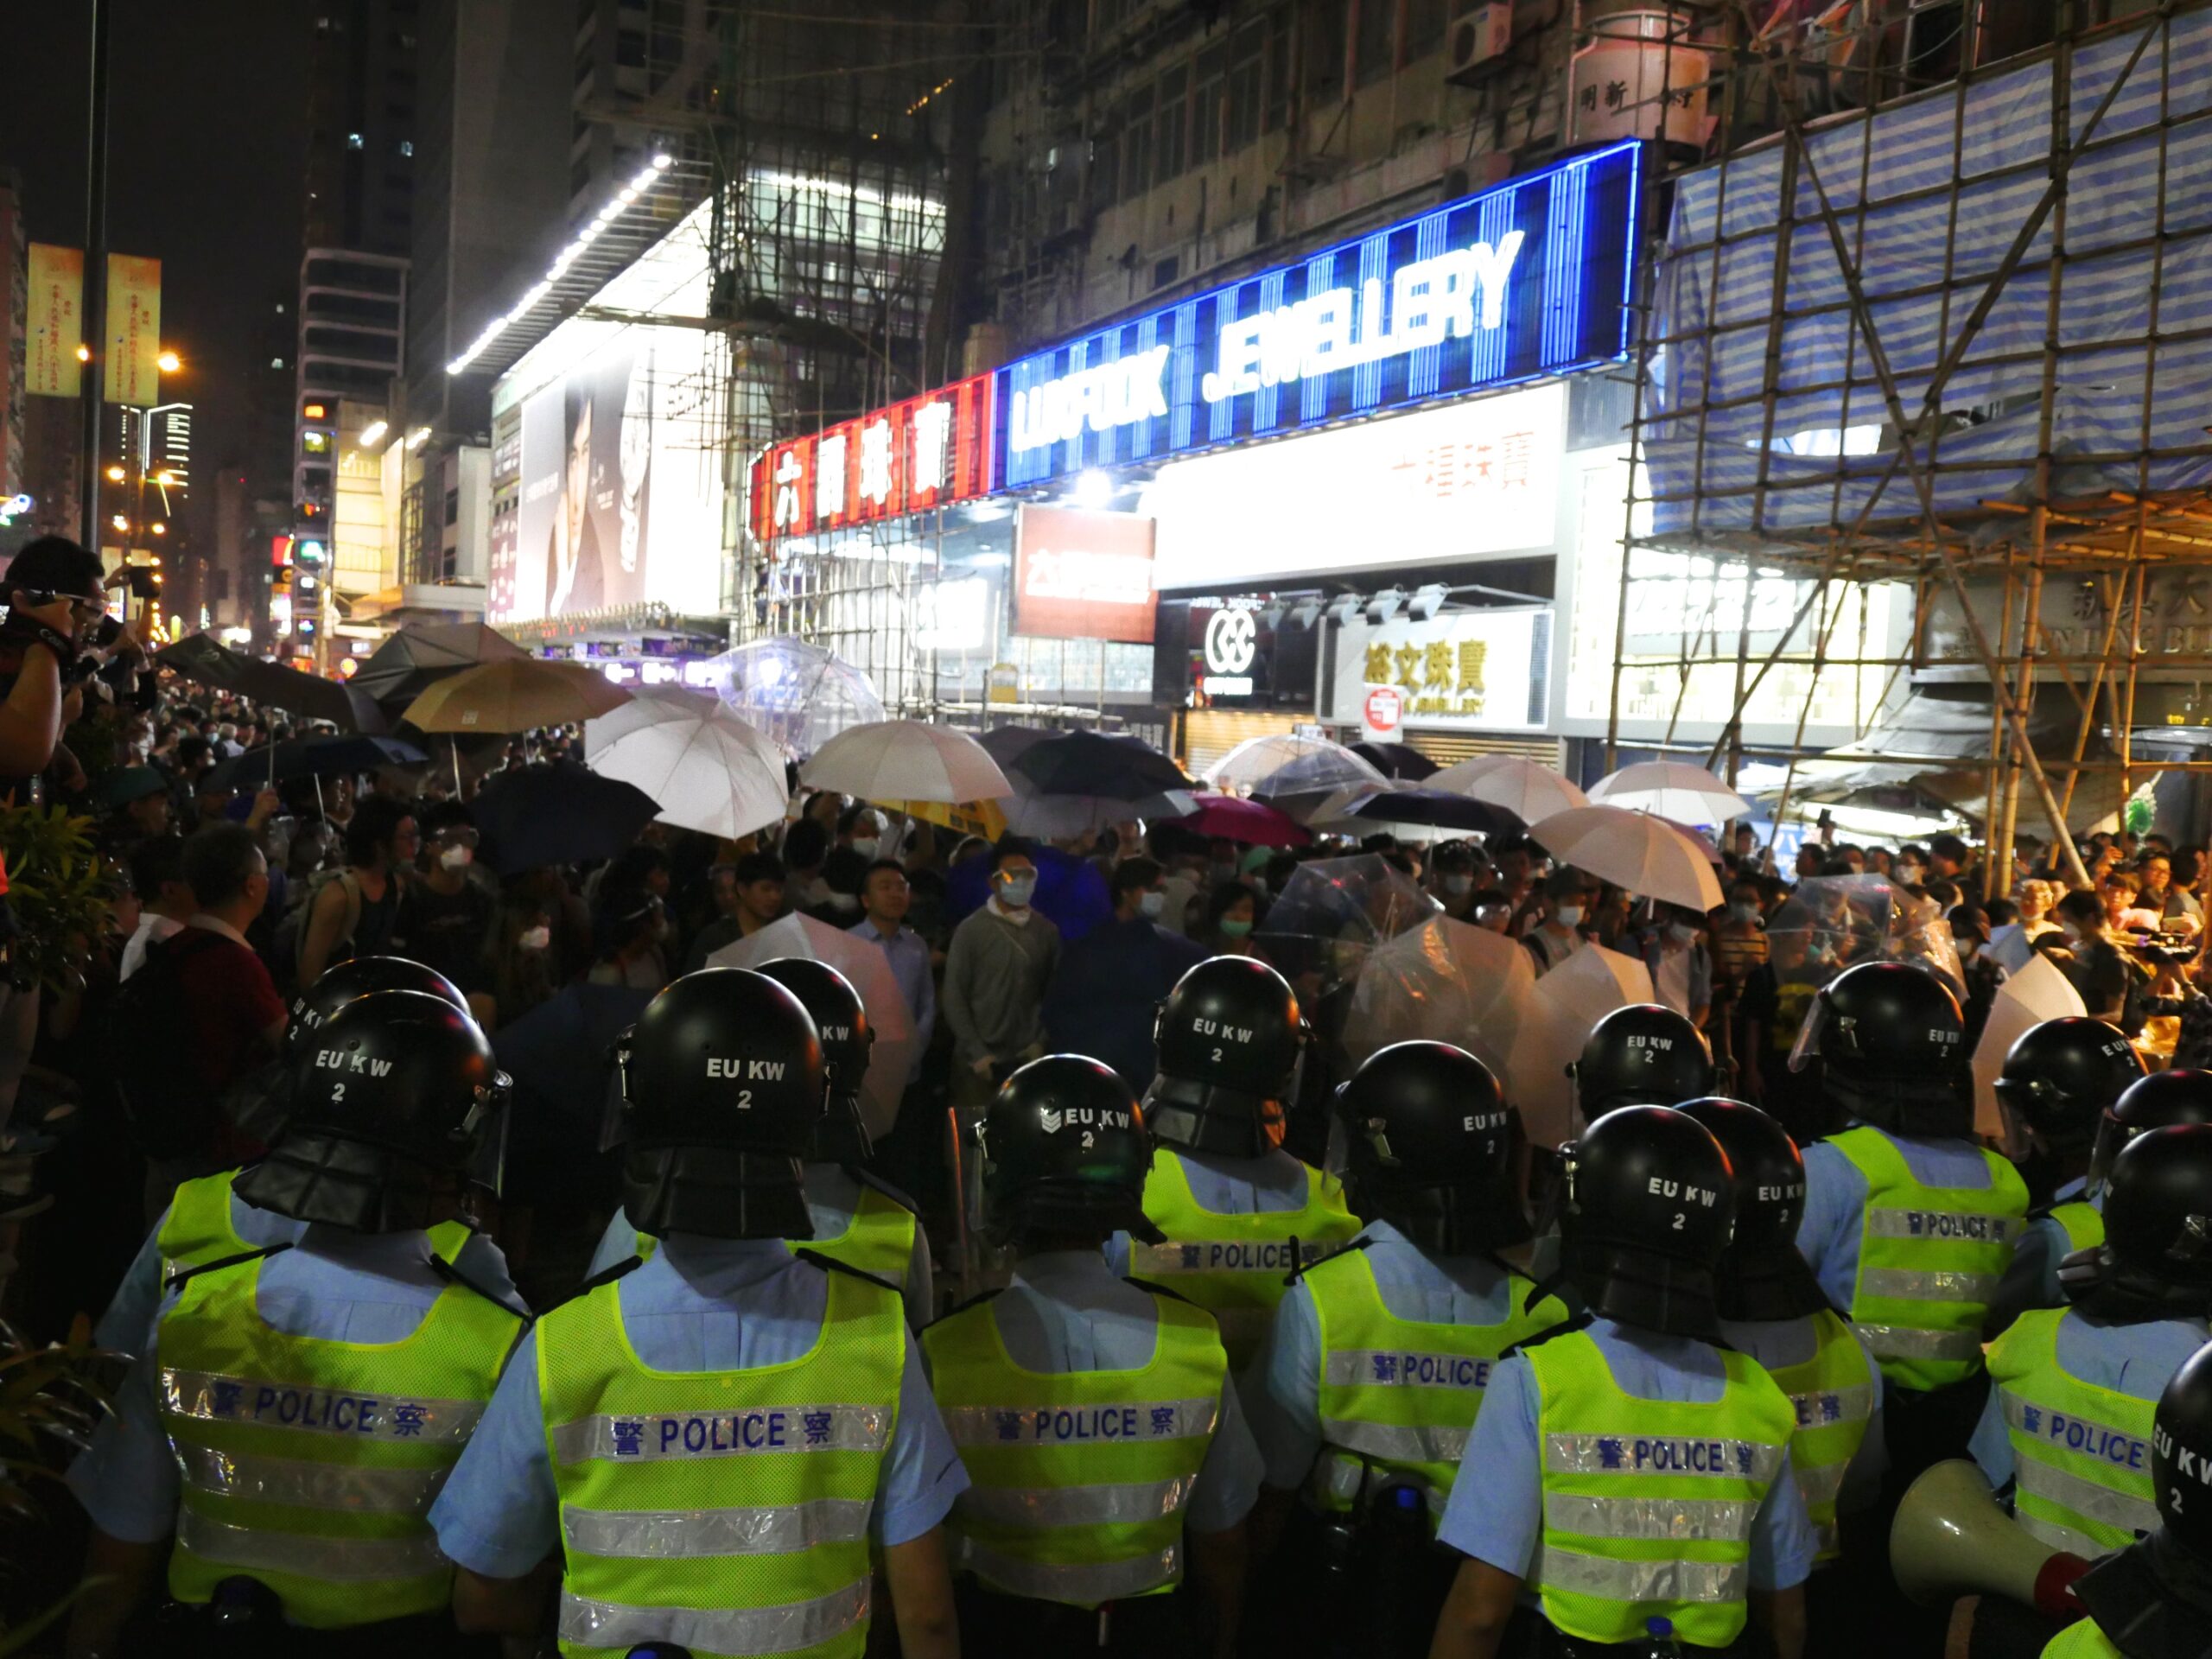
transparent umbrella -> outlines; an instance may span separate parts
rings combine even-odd
[[[882,721],[886,713],[880,696],[866,673],[826,650],[790,636],[777,636],[735,647],[705,664],[709,684],[726,704],[794,755],[809,755],[848,727]]]
[[[1536,981],[1524,1004],[1521,1023],[1512,1039],[1509,1058],[1509,1096],[1519,1109],[1532,1143],[1554,1147],[1577,1133],[1573,1113],[1573,1088],[1566,1068],[1578,1058],[1595,1021],[1620,1007],[1655,1001],[1649,973],[1642,960],[1594,945],[1586,945]]]
[[[1505,936],[1439,914],[1373,948],[1360,971],[1344,1029],[1344,1046],[1354,1064],[1393,1043],[1420,1039],[1448,1043],[1476,1054],[1500,1077],[1510,1076],[1508,1060],[1524,1006],[1536,982],[1529,950]]]
[[[1796,978],[1818,984],[1848,967],[1870,960],[1916,961],[1935,970],[1957,996],[1965,995],[1962,969],[1948,923],[1933,900],[1920,899],[1882,875],[1870,874],[1851,876],[1808,878],[1799,882],[1790,899],[1769,923],[1767,930],[1770,954],[1781,972],[1785,963]]]
[[[1322,993],[1356,978],[1374,948],[1440,913],[1440,906],[1414,881],[1376,854],[1300,863],[1268,909],[1254,940],[1286,976],[1295,980],[1310,972],[1317,976]]]
[[[1382,784],[1383,773],[1346,747],[1325,739],[1280,733],[1253,737],[1239,744],[1205,772],[1205,779],[1217,791],[1274,797],[1326,791],[1357,784]]]

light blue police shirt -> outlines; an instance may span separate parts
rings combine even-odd
[[[1869,1191],[1865,1175],[1840,1152],[1824,1141],[1803,1148],[1808,1200],[1797,1236],[1798,1249],[1835,1307],[1849,1311],[1857,1283],[1863,1217]],[[1985,1191],[1992,1185],[1989,1169],[1978,1146],[1965,1139],[1907,1137],[1877,1129],[1897,1148],[1915,1178],[1925,1185]]]
[[[1720,1320],[1721,1335],[1732,1348],[1754,1359],[1770,1371],[1810,1360],[1818,1348],[1818,1336],[1813,1315],[1771,1321]],[[1887,1463],[1881,1408],[1885,1384],[1876,1360],[1862,1338],[1846,1324],[1866,1357],[1872,1389],[1872,1403],[1865,1435],[1847,1471],[1837,1499],[1840,1511],[1852,1514],[1875,1501]]]
[[[1302,1280],[1286,1292],[1253,1367],[1260,1385],[1251,1389],[1249,1416],[1265,1465],[1267,1485],[1281,1490],[1296,1490],[1305,1483],[1322,1446],[1319,1397],[1321,1340],[1311,1287]],[[1432,1260],[1389,1223],[1377,1220],[1362,1229],[1370,1243],[1363,1251],[1386,1309],[1403,1320],[1449,1325],[1494,1325],[1514,1317],[1510,1282],[1494,1262],[1479,1257],[1446,1257]]]
[[[2062,1223],[2050,1216],[2042,1216],[2029,1223],[2017,1249],[2012,1271],[2024,1277],[2032,1274],[2037,1298],[2033,1306],[2046,1307],[2063,1306],[2067,1300],[2059,1275],[2060,1264],[2075,1249]],[[2086,1202],[2101,1216],[2106,1194],[2101,1187],[2093,1193],[2088,1191],[2086,1176],[2064,1184],[2054,1192],[2051,1207],[2072,1202]]]
[[[803,1166],[803,1185],[817,1239],[837,1237],[849,1227],[859,1204],[862,1185],[837,1163],[809,1163]],[[900,1288],[909,1328],[918,1331],[933,1317],[931,1265],[928,1243],[923,1229],[917,1224],[910,1264]],[[588,1274],[598,1274],[637,1254],[638,1230],[619,1206],[590,1261]],[[808,1241],[793,1242],[803,1249]]]
[[[2069,1310],[2060,1321],[2056,1347],[2058,1363],[2069,1375],[2085,1383],[2144,1401],[2155,1402],[2182,1363],[2206,1344],[2209,1331],[2205,1321],[2177,1319],[2126,1325],[2103,1325],[2089,1323],[2078,1311]],[[2005,1421],[2000,1391],[1993,1387],[1967,1449],[1993,1487],[2000,1489],[2014,1478],[2015,1457]]]
[[[1221,1215],[1250,1215],[1300,1210],[1306,1204],[1307,1192],[1306,1165],[1277,1147],[1255,1157],[1229,1156],[1163,1147],[1180,1159],[1192,1198],[1200,1209]],[[1126,1232],[1116,1232],[1107,1247],[1107,1262],[1116,1274],[1129,1272],[1130,1239]]]
[[[1137,1370],[1151,1363],[1157,1346],[1157,1314],[1149,1295],[1113,1274],[1095,1251],[1054,1251],[1026,1255],[1016,1264],[1010,1286],[988,1303],[1009,1358],[1023,1369],[1047,1374]],[[1217,1426],[1185,1511],[1185,1525],[1194,1533],[1224,1532],[1244,1519],[1256,1500],[1262,1471],[1260,1456],[1230,1382],[1224,1377]]]
[[[447,1283],[430,1268],[428,1235],[416,1231],[372,1236],[311,1225],[302,1229],[297,1244],[261,1262],[256,1303],[263,1318],[276,1330],[295,1336],[363,1344],[397,1343],[412,1335]],[[161,1422],[153,1344],[154,1319],[127,1344],[140,1352],[115,1396],[115,1415],[100,1425],[91,1446],[68,1469],[67,1483],[97,1526],[118,1541],[143,1543],[159,1541],[174,1529],[179,1501],[179,1476]],[[470,1237],[455,1262],[456,1270],[478,1287],[520,1309],[502,1253],[488,1236]],[[157,1315],[167,1315],[181,1293],[170,1292],[158,1304]],[[220,1270],[251,1273],[252,1263]]]
[[[93,1332],[100,1347],[119,1352],[136,1353],[150,1329],[162,1295],[162,1256],[156,1240],[171,1216],[167,1207],[155,1227],[149,1231]],[[297,1242],[306,1224],[246,1203],[233,1192],[229,1196],[230,1227],[249,1248],[261,1249]]]
[[[653,1370],[682,1372],[750,1370],[796,1360],[818,1342],[826,1305],[828,1274],[798,1259],[778,1240],[723,1241],[677,1233],[664,1240],[655,1256],[616,1282],[624,1329],[639,1360]],[[526,1574],[559,1545],[558,1503],[547,1444],[533,1331],[518,1346],[488,1409],[429,1516],[442,1548],[453,1560],[481,1576],[508,1580]],[[895,1427],[871,1519],[872,1538],[886,1548],[908,1542],[939,1524],[969,1481],[923,1376],[918,1344],[910,1340]]]
[[[1542,1533],[1542,1505],[1540,1479],[1538,1391],[1528,1357],[1516,1354],[1493,1369],[1484,1408],[1475,1424],[1438,1534],[1440,1541],[1511,1575],[1525,1579]],[[1633,1330],[1600,1318],[1587,1327],[1618,1386],[1633,1399],[1707,1404],[1723,1397],[1726,1371],[1718,1351],[1700,1341]],[[1754,1520],[1749,1561],[1750,1586],[1763,1592],[1792,1588],[1809,1577],[1817,1551],[1816,1540],[1786,1457]]]

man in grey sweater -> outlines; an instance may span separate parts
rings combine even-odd
[[[944,971],[939,1009],[955,1038],[953,1102],[979,1113],[1007,1071],[1042,1052],[1046,1037],[1040,1007],[1060,957],[1061,942],[1055,924],[1031,908],[1038,874],[1027,842],[1007,836],[994,849],[990,895],[984,906],[961,922],[952,934]]]

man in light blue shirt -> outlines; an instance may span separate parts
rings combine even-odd
[[[903,868],[893,860],[879,860],[868,868],[861,893],[866,917],[849,931],[880,944],[888,958],[915,1027],[909,1086],[918,1080],[934,1033],[937,1016],[937,998],[929,945],[905,920],[911,905],[911,890]]]

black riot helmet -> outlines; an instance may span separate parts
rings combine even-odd
[[[2107,1323],[2141,1323],[2151,1319],[2212,1315],[2212,1125],[2190,1124],[2149,1129],[2126,1145],[2115,1159],[2105,1188],[2102,1209],[2105,1238],[2101,1245],[2069,1255],[2060,1275],[2071,1301]]]
[[[1912,1135],[1958,1136],[1972,1134],[1972,1099],[1968,1091],[1962,1014],[1956,996],[1934,973],[1910,963],[1879,961],[1853,966],[1819,990],[1808,1013],[1789,1061],[1799,1071],[1815,1055],[1822,1061],[1825,1087],[1852,1116],[1876,1127]]]
[[[1805,1208],[1807,1188],[1802,1154],[1779,1122],[1757,1106],[1719,1096],[1685,1102],[1678,1109],[1709,1130],[1727,1157],[1733,1179],[1733,1216],[1732,1240],[1719,1259],[1716,1298],[1721,1318],[1751,1323],[1799,1319],[1830,1306],[1828,1300],[1797,1248],[1796,1236]]]
[[[437,997],[408,989],[358,996],[317,1027],[296,1059],[290,1112],[264,1159],[239,1175],[233,1186],[249,1204],[300,1220],[368,1234],[423,1229],[440,1218],[433,1206],[471,1173],[496,1189],[508,1080],[497,1071],[489,1044],[472,1018]]]
[[[1151,1137],[1135,1093],[1111,1068],[1084,1057],[1063,1053],[1042,1058],[1016,1069],[994,1096],[976,1132],[983,1159],[982,1185],[985,1228],[995,1242],[1005,1245],[1037,1233],[1100,1240],[1124,1230],[1146,1243],[1160,1243],[1161,1236],[1142,1213],[1143,1192],[1152,1162]]]
[[[2176,1125],[2212,1123],[2212,1071],[2177,1068],[2152,1072],[2129,1086],[2108,1109],[2100,1123],[2089,1173],[2091,1189],[2100,1190],[2120,1150],[2137,1136],[2152,1128]]]
[[[861,1111],[861,1091],[874,1038],[861,998],[849,979],[830,964],[808,958],[785,957],[763,963],[758,971],[796,994],[814,1020],[821,1040],[827,1077],[827,1108],[806,1157],[810,1162],[860,1163],[871,1154],[872,1144]]]
[[[330,967],[314,984],[296,993],[291,1001],[284,1047],[287,1059],[296,1058],[309,1036],[341,1007],[360,996],[380,990],[410,990],[438,997],[465,1014],[470,1012],[465,995],[446,976],[424,964],[403,957],[385,955],[354,957]]]
[[[1633,1004],[1612,1010],[1593,1024],[1579,1058],[1567,1068],[1586,1124],[1621,1105],[1668,1105],[1707,1095],[1713,1085],[1713,1065],[1707,1039],[1686,1016],[1660,1004]]]
[[[2155,1499],[2163,1529],[2170,1539],[2201,1560],[2212,1560],[2212,1344],[2200,1349],[2181,1365],[2163,1390],[2154,1414],[2152,1472]]]
[[[1561,1268],[1592,1312],[1627,1325],[1708,1340],[1718,1339],[1714,1279],[1717,1264],[1732,1236],[1732,1179],[1727,1158],[1713,1135],[1694,1119],[1669,1107],[1630,1105],[1605,1114],[1562,1148]]]
[[[2122,1093],[2146,1075],[2143,1060],[2124,1034],[2106,1022],[2084,1016],[2070,1016],[2043,1021],[2021,1035],[2010,1048],[1993,1088],[2048,1152],[2063,1156],[2089,1153],[2104,1116]]]
[[[1160,1141],[1192,1150],[1235,1156],[1255,1156],[1280,1144],[1306,1035],[1296,996],[1279,972],[1255,958],[1224,955],[1199,963],[1186,971],[1160,1005],[1155,1026],[1158,1072],[1143,1102],[1149,1123]]]
[[[814,1234],[801,1183],[801,1162],[812,1146],[826,1103],[823,1047],[811,1015],[793,992],[756,971],[714,967],[683,976],[655,996],[617,1050],[622,1087],[623,1206],[639,1230],[657,1237],[676,1230],[724,1238],[810,1238]]]
[[[1440,1042],[1415,1040],[1390,1045],[1370,1056],[1337,1091],[1336,1103],[1348,1141],[1347,1184],[1352,1206],[1363,1218],[1386,1220],[1423,1249],[1437,1255],[1467,1255],[1524,1243],[1532,1234],[1515,1179],[1516,1116],[1488,1067],[1467,1052]]]

